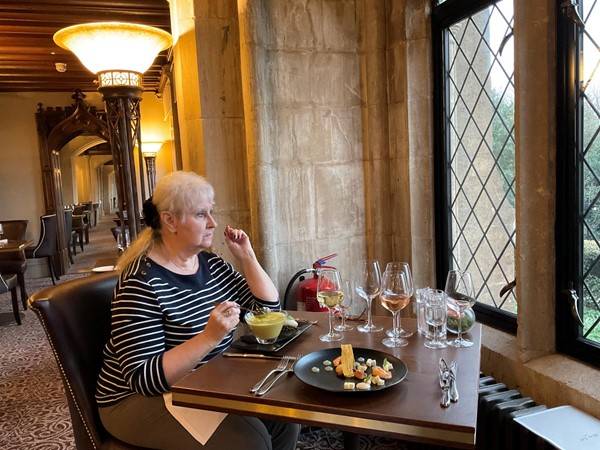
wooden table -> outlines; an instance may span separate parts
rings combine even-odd
[[[11,252],[23,250],[33,244],[33,240],[8,240],[8,242],[4,244],[0,243],[0,252]]]
[[[75,272],[82,274],[103,273],[105,271],[110,271],[109,269],[101,271],[97,270],[100,268],[104,269],[108,266],[115,266],[119,257],[116,255],[113,257],[107,257],[99,258],[95,260],[93,268],[84,269],[80,269]]]
[[[328,329],[326,313],[293,312],[295,317],[320,320],[279,352],[284,355],[306,354],[325,348],[339,348],[340,343],[351,343],[353,347],[377,350],[390,354],[402,360],[408,368],[408,375],[401,383],[379,392],[333,393],[307,385],[292,375],[281,381],[263,397],[257,397],[249,392],[250,388],[278,363],[274,360],[234,358],[219,356],[173,385],[173,404],[333,428],[352,433],[381,435],[394,438],[461,448],[475,448],[481,341],[481,325],[477,324],[467,335],[476,344],[469,348],[432,350],[424,347],[425,338],[416,333],[409,339],[409,346],[396,349],[387,348],[381,342],[385,337],[384,332],[362,333],[355,329],[344,333],[344,340],[336,343],[323,343],[317,337]],[[439,385],[438,360],[443,356],[448,363],[454,359],[458,365],[457,384],[461,399],[447,408],[440,407],[441,392]],[[374,317],[374,322],[388,328],[392,325],[390,317]],[[415,332],[417,323],[411,319],[402,319],[403,327]]]

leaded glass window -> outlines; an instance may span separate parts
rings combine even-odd
[[[500,1],[475,12],[447,26],[443,32],[444,74],[444,131],[447,185],[446,199],[449,218],[447,223],[449,239],[448,248],[449,267],[470,271],[474,280],[478,303],[511,315],[516,314],[517,306],[514,291],[509,289],[501,297],[500,292],[515,279],[515,173],[513,4],[509,1]]]

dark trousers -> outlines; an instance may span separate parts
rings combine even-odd
[[[146,396],[135,394],[112,406],[98,408],[103,425],[111,435],[130,444],[150,448],[168,450],[237,450],[244,448],[255,450],[295,450],[300,429],[300,425],[289,423],[228,414],[205,445],[200,444],[167,410],[162,396]]]

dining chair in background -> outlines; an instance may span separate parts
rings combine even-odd
[[[103,349],[110,336],[111,322],[111,304],[117,280],[116,272],[110,272],[88,276],[56,285],[34,293],[28,303],[42,324],[57,362],[64,385],[69,407],[77,450],[108,448],[119,450],[132,450],[140,448],[122,442],[110,435],[102,425],[98,412],[95,399],[96,383],[103,359]]]
[[[17,276],[13,274],[7,275],[0,275],[0,294],[2,294],[10,291],[11,295],[12,305],[14,317],[18,325],[21,325],[20,313],[19,310],[17,294],[17,289],[18,285]]]
[[[26,309],[28,295],[26,291],[25,282],[25,273],[27,269],[27,261],[24,250],[17,250],[13,252],[4,252],[0,253],[0,272],[6,276],[12,274],[17,275],[17,282],[19,286],[23,308]],[[27,225],[28,227],[28,220],[8,220],[1,221],[3,228],[3,239],[16,240],[25,240]]]
[[[38,242],[34,248],[30,247],[24,250],[27,258],[32,259],[45,257],[47,262],[53,284],[60,279],[55,269],[53,260],[55,255],[57,254],[57,221],[56,214],[49,215],[45,215],[40,217],[41,226],[40,235]]]
[[[85,244],[89,244],[89,230],[90,226],[89,219],[89,214],[83,205],[76,205],[73,210],[73,229],[78,233],[80,246],[82,252],[84,248],[84,238],[85,240]]]
[[[65,219],[65,238],[67,246],[68,252],[68,256],[71,264],[74,264],[74,260],[73,255],[77,254],[76,250],[76,246],[79,234],[73,228],[73,209],[64,209]]]

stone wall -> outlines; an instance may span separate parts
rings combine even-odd
[[[409,77],[423,79],[421,71],[430,69],[430,58],[414,58],[419,54],[429,54],[427,10],[419,1],[349,0],[292,1],[258,0],[215,2],[200,1],[172,3],[176,15],[174,33],[182,33],[175,46],[178,101],[182,105],[181,120],[184,168],[205,174],[216,187],[218,220],[248,229],[263,264],[282,292],[293,274],[329,253],[339,254],[332,262],[349,279],[359,258],[378,258],[383,265],[390,260],[408,260],[414,264],[417,283],[433,283],[433,235],[431,143],[431,82],[408,85]],[[222,240],[214,244],[216,252],[228,253]],[[409,127],[417,140],[413,144]],[[420,249],[414,259],[413,248]],[[409,120],[408,107],[414,110]],[[417,199],[412,212],[412,197]]]

